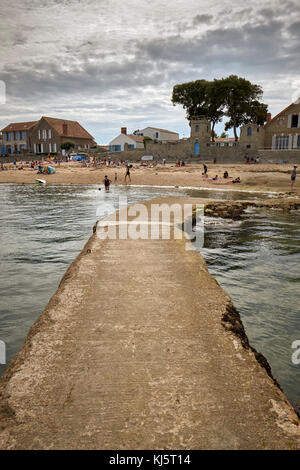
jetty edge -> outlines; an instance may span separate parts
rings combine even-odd
[[[0,449],[279,449],[300,449],[300,429],[298,417],[284,394],[257,360],[253,348],[245,346],[245,333],[240,336],[234,328],[224,328],[233,322],[244,328],[229,296],[209,273],[200,252],[186,249],[187,240],[167,239],[149,240],[100,240],[94,225],[94,233],[66,272],[45,310],[31,328],[24,345],[11,362],[0,381]],[[176,198],[160,198],[145,203],[148,207],[154,203],[200,203],[198,198]]]

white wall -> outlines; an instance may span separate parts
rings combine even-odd
[[[143,129],[138,133],[144,134],[142,135],[147,136],[154,140],[162,141],[162,142],[166,141],[170,141],[179,140],[179,134],[175,133],[164,132],[157,129],[150,127],[148,127]],[[158,133],[158,137],[156,137],[156,133]]]
[[[126,135],[121,133],[120,135],[115,138],[110,142],[109,141],[109,145],[121,145],[121,151],[124,151],[124,144],[126,143],[130,145],[134,145],[134,148],[140,148],[136,146],[136,142],[132,139]],[[142,147],[143,149],[143,144]]]

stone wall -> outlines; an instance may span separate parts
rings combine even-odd
[[[262,163],[269,163],[267,162],[280,163],[284,162],[291,163],[298,163],[300,166],[300,149],[296,150],[260,150],[257,152],[259,156]]]
[[[194,155],[192,151],[192,143],[187,141],[185,142],[162,144],[148,144],[146,150],[135,149],[122,152],[116,152],[96,154],[98,160],[109,159],[110,157],[113,161],[126,160],[133,162],[140,162],[142,156],[147,155],[153,155],[154,159],[160,161],[164,158],[169,162],[174,162],[177,160],[184,160],[189,163],[193,162],[198,163],[205,161],[212,161],[216,158],[218,163],[226,164],[227,163],[232,164],[245,163],[245,153],[251,158],[259,156],[261,163],[280,163],[284,162],[291,163],[298,163],[300,166],[300,150],[262,150],[246,149],[242,146],[228,147],[205,146],[204,144],[200,144],[200,155]],[[16,159],[17,162],[41,159],[41,155],[28,154],[5,157],[0,157],[0,162],[5,163],[11,163]]]

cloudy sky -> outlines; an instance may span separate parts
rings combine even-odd
[[[0,23],[0,79],[6,84],[6,103],[0,100],[0,129],[10,122],[38,119],[42,115],[79,120],[100,144],[105,144],[118,134],[121,126],[127,126],[129,132],[149,125],[178,131],[181,137],[189,135],[189,127],[181,106],[173,107],[170,100],[174,84],[201,78],[210,79],[236,74],[261,85],[264,90],[264,99],[273,115],[300,96],[300,5],[298,0],[250,0],[246,2],[239,0],[150,0],[1,0]]]

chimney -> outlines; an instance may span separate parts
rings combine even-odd
[[[68,126],[65,122],[63,125],[63,135],[66,136],[68,135]]]
[[[121,133],[126,135],[127,133],[127,128],[125,127],[121,127]]]
[[[271,113],[267,113],[267,124],[271,121],[272,117]]]

